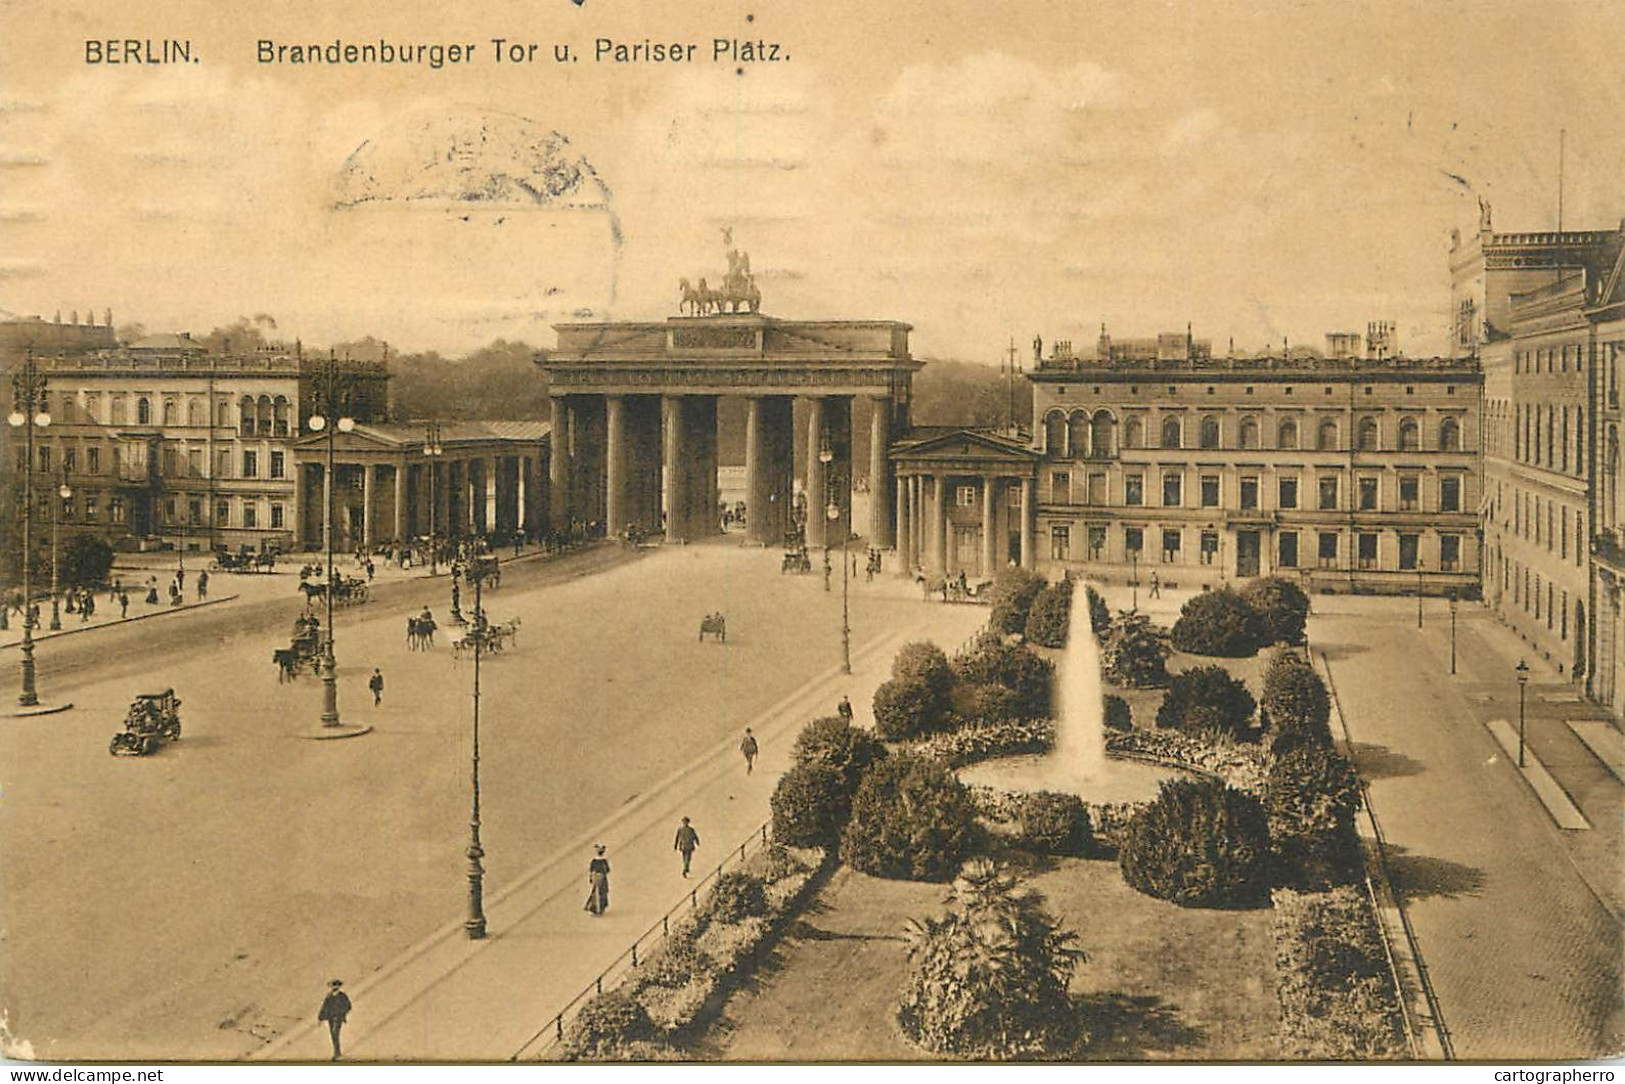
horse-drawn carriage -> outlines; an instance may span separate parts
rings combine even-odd
[[[225,550],[215,552],[211,567],[214,571],[240,573],[269,573],[275,571],[276,555],[268,552],[258,553],[245,550],[235,553]]]
[[[113,755],[146,755],[155,752],[163,741],[178,741],[181,735],[181,726],[178,711],[181,702],[170,688],[158,693],[139,694],[131,703],[124,721],[124,731],[113,736],[108,751]]]
[[[305,614],[296,619],[290,647],[273,650],[273,662],[278,668],[278,683],[294,680],[301,670],[308,667],[313,674],[318,671],[321,652],[320,621],[314,614]]]
[[[726,623],[724,615],[719,612],[709,614],[702,619],[699,630],[699,639],[702,643],[707,634],[714,635],[719,643],[726,641]]]
[[[365,579],[347,577],[336,573],[333,582],[333,602],[338,605],[360,604],[366,602],[368,597],[368,585]],[[328,589],[328,583],[300,581],[298,588],[305,594],[307,605],[325,597]]]
[[[927,600],[938,595],[943,602],[962,603],[987,603],[987,591],[992,587],[992,581],[969,582],[963,575],[951,577],[927,577],[922,575],[916,577],[916,583],[921,587],[923,595]]]
[[[451,641],[454,660],[460,659],[465,652],[473,652],[476,648],[485,653],[499,653],[510,643],[516,641],[517,631],[521,623],[519,617],[499,624],[491,624],[481,619],[462,632],[453,634]]]
[[[796,548],[786,550],[781,563],[781,574],[788,573],[802,574],[811,572],[812,566],[809,553],[806,547],[803,545]]]
[[[470,582],[480,581],[485,588],[496,588],[500,586],[501,578],[501,567],[499,559],[496,554],[475,554],[468,559],[466,575]]]

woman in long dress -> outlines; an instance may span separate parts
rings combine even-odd
[[[589,864],[589,881],[590,889],[585,909],[596,915],[601,914],[607,909],[609,902],[609,881],[610,865],[605,857],[606,847],[601,844],[595,847],[596,855]]]

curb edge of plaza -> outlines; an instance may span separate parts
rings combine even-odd
[[[126,626],[131,623],[195,610],[236,600],[240,595],[232,594],[193,603],[147,613],[94,625],[84,625],[47,632],[35,638],[35,643],[67,636]],[[20,647],[21,640],[0,644],[0,650],[10,650]]]
[[[612,813],[544,858],[528,867],[509,885],[485,897],[488,909],[523,891],[596,838],[604,836],[607,829],[635,815],[685,779],[710,771],[736,750],[733,734],[710,751],[702,754],[691,763],[663,777],[633,799],[616,808]],[[384,981],[454,936],[465,932],[464,918],[455,918],[401,952],[351,987],[358,995]],[[839,663],[817,673],[757,714],[747,725],[757,726],[761,720],[771,719],[790,710],[797,700],[809,695],[820,686],[844,677]],[[317,1025],[303,1023],[233,1060],[244,1062],[293,1063],[276,1056],[305,1036],[315,1032]],[[853,653],[854,661],[864,660],[900,638],[902,634],[884,631]],[[470,957],[492,942],[469,942],[465,958]],[[556,894],[550,892],[537,906],[543,905]],[[700,785],[711,781],[715,775],[707,775]]]

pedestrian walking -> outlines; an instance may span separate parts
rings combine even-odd
[[[369,557],[366,561],[365,567],[367,577],[369,584],[373,581],[375,574],[375,565],[373,560]]]
[[[368,686],[374,697],[374,701],[375,707],[381,705],[381,699],[384,687],[384,681],[379,668],[375,668],[373,673],[369,681]]]
[[[149,605],[155,605],[159,603],[159,598],[157,588],[157,581],[155,576],[149,576],[148,581],[148,589],[145,602]]]
[[[198,600],[201,601],[207,598],[209,579],[209,575],[206,570],[199,573],[196,583],[196,592]]]
[[[127,593],[121,590],[118,597],[121,613],[121,619],[126,619],[128,615],[129,597]]]
[[[747,727],[742,741],[739,748],[746,761],[748,775],[752,773],[754,761],[759,751],[758,743],[752,732],[751,728]]]
[[[340,1032],[352,1007],[350,999],[342,990],[343,982],[339,979],[333,979],[329,985],[329,991],[324,999],[318,1014],[318,1020],[327,1022],[332,1045],[332,1061],[341,1060]]]
[[[1149,598],[1160,598],[1160,580],[1157,572],[1153,570],[1150,576],[1149,583]]]
[[[843,695],[838,705],[838,713],[840,718],[849,724],[853,721],[854,715],[852,706],[848,697]]]
[[[674,849],[682,855],[682,874],[685,878],[689,877],[692,857],[700,842],[697,832],[692,826],[689,817],[684,816],[676,832],[674,843]]]
[[[606,911],[609,904],[609,886],[610,864],[605,857],[606,847],[600,844],[595,846],[595,857],[589,862],[589,893],[585,909],[595,915],[600,915]]]
[[[177,587],[179,591],[184,591],[185,576],[185,572],[183,568],[177,570],[176,576],[175,578]]]

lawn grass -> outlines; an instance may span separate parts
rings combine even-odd
[[[1076,932],[1089,958],[1079,966],[1071,987],[1094,1041],[1077,1056],[1100,1061],[1265,1059],[1274,1056],[1277,1009],[1269,910],[1188,910],[1137,893],[1125,885],[1114,861],[1033,858],[1014,852],[999,856]],[[892,1020],[905,971],[907,945],[901,932],[905,919],[941,911],[947,886],[882,880],[841,867],[782,941],[771,959],[731,998],[724,1015],[693,1055],[735,1061],[878,1061],[927,1060],[927,1055],[905,1041]]]

